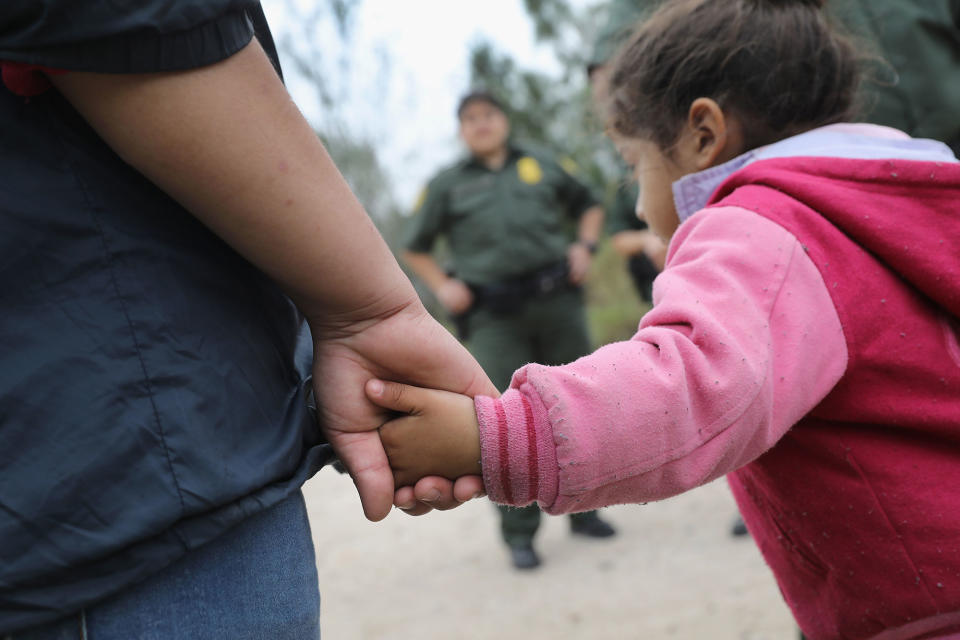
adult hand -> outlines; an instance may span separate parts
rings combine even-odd
[[[663,270],[665,263],[667,250],[667,246],[657,235],[650,231],[645,231],[639,232],[644,234],[643,243],[643,252],[659,270]]]
[[[354,480],[367,518],[376,522],[387,515],[395,499],[393,476],[377,430],[389,417],[389,412],[374,405],[365,397],[364,386],[370,378],[399,381],[426,387],[442,389],[473,396],[480,394],[498,396],[497,391],[476,362],[456,339],[429,315],[418,300],[411,300],[408,304],[396,310],[366,320],[344,319],[311,324],[314,340],[314,384],[324,433]],[[414,487],[399,491],[406,512],[419,516],[432,508],[449,509],[483,491],[481,478],[475,476],[458,479],[456,483],[440,478],[423,478]]]
[[[436,295],[439,301],[446,310],[452,314],[456,315],[464,312],[472,306],[474,298],[473,294],[467,285],[462,281],[455,278],[448,278],[437,288]]]
[[[583,283],[587,276],[592,262],[592,257],[589,250],[584,244],[578,242],[570,245],[567,254],[570,271],[569,278],[570,282],[578,285]]]

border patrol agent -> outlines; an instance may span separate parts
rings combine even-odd
[[[634,285],[643,301],[649,305],[653,302],[652,292],[653,282],[663,267],[667,246],[649,230],[645,221],[639,218],[636,211],[638,194],[638,187],[634,181],[620,185],[608,210],[607,229],[613,248],[627,260],[627,267]]]
[[[514,371],[528,362],[559,364],[572,361],[591,351],[580,286],[588,271],[603,224],[603,210],[588,189],[548,155],[525,150],[509,142],[509,120],[499,101],[487,92],[471,92],[459,104],[460,133],[470,152],[470,157],[441,172],[428,185],[419,202],[404,244],[403,258],[455,318],[461,337],[499,390],[507,387]],[[503,539],[511,550],[511,560],[516,568],[534,568],[541,562],[531,545],[542,515],[538,506],[520,508],[500,507]],[[615,531],[594,512],[571,515],[572,532],[598,538],[613,535]],[[431,255],[436,238],[445,237],[452,259],[454,276],[443,270]],[[569,230],[575,220],[577,241],[571,244]]]
[[[636,215],[638,188],[634,180],[620,184],[607,210],[607,232],[614,250],[626,259],[628,269],[636,289],[645,303],[652,304],[652,282],[662,269],[666,254],[666,245],[647,229],[647,224]],[[606,6],[606,20],[600,25],[587,65],[587,72],[599,113],[604,113],[607,66],[619,47],[631,34],[633,26],[653,12],[664,0],[614,0]],[[628,173],[624,166],[624,176]]]
[[[832,16],[847,27],[853,34],[873,44],[884,61],[867,77],[863,89],[863,121],[898,128],[914,137],[937,139],[948,144],[956,154],[960,154],[960,34],[960,0],[919,0],[911,3],[898,0],[837,0],[826,5]]]

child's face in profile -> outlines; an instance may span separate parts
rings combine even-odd
[[[638,218],[646,221],[652,231],[665,242],[669,240],[680,223],[674,202],[672,188],[673,182],[690,172],[666,155],[655,143],[637,138],[628,138],[617,141],[617,146],[624,159],[632,168],[632,173],[639,186],[639,195],[636,211]]]
[[[725,112],[714,99],[700,97],[691,103],[687,120],[668,153],[652,141],[634,137],[625,137],[613,132],[611,137],[624,159],[633,168],[633,175],[639,185],[640,194],[637,204],[637,216],[646,221],[653,232],[667,243],[680,224],[673,197],[672,184],[683,177],[725,162],[745,151],[743,129],[740,119]]]

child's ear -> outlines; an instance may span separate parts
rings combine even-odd
[[[686,154],[696,169],[701,170],[721,163],[738,155],[741,151],[742,144],[740,132],[736,122],[724,112],[720,106],[713,99],[701,97],[696,99],[691,105],[688,113]]]

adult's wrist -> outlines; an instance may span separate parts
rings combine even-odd
[[[584,240],[578,240],[576,244],[580,245],[586,249],[590,255],[595,255],[597,251],[598,247],[596,242]]]
[[[301,309],[315,338],[345,337],[360,332],[373,325],[400,314],[428,314],[422,302],[411,285],[410,295],[405,297],[401,294],[394,296],[386,296],[370,303],[349,309],[334,310],[328,309],[320,312],[308,313]]]

